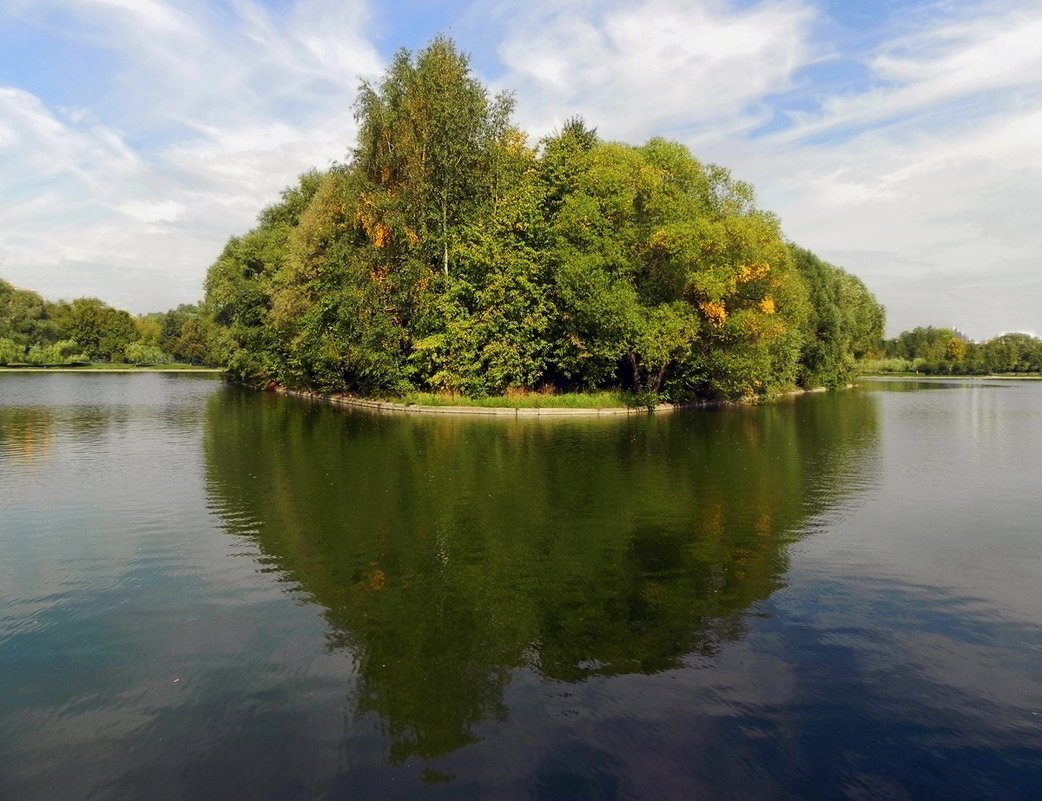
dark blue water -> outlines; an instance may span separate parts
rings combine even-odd
[[[242,390],[199,376],[0,375],[0,799],[299,799],[382,798],[597,799],[1037,799],[1042,788],[1042,382],[867,383],[860,391],[805,397],[768,406],[611,420],[497,420],[372,416]]]

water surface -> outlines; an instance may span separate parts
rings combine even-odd
[[[245,391],[199,375],[0,375],[0,799],[194,799],[453,798],[1034,799],[1042,795],[1042,530],[1038,523],[1042,468],[1042,384],[872,382],[861,390],[757,407],[621,419],[523,420],[379,416]]]

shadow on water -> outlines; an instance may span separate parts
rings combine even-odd
[[[877,421],[871,397],[815,398],[773,406],[622,420],[518,421],[375,416],[234,391],[211,398],[205,422],[209,493],[229,532],[257,542],[265,565],[323,607],[330,647],[352,654],[358,674],[352,697],[355,716],[377,715],[388,741],[389,761],[439,757],[476,741],[478,724],[509,718],[503,692],[521,670],[544,682],[579,683],[594,677],[655,674],[714,656],[722,645],[743,638],[750,609],[784,584],[789,547],[807,520],[857,490],[872,470]]]

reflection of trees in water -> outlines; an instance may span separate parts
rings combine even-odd
[[[55,437],[55,418],[50,410],[40,407],[0,407],[0,458],[9,459],[25,462],[36,462],[47,458],[53,450]]]
[[[135,438],[159,429],[168,434],[183,434],[194,437],[199,425],[201,406],[214,390],[208,376],[188,375],[112,375],[47,373],[19,375],[11,396],[3,397],[10,405],[0,404],[0,457],[36,461],[50,455],[57,437],[74,442],[85,450],[100,449],[111,438],[125,435],[136,423],[141,423],[142,432],[134,431]],[[173,393],[168,386],[174,382],[178,385]]]
[[[848,491],[858,472],[845,468],[862,462],[875,441],[875,406],[859,394],[758,408],[612,421],[510,422],[447,418],[392,418],[347,413],[234,390],[211,398],[207,416],[207,455],[210,492],[230,532],[250,535],[279,570],[325,608],[331,647],[349,649],[358,663],[357,712],[379,714],[391,743],[391,760],[440,755],[471,742],[477,722],[504,718],[503,690],[513,669],[529,667],[550,680],[577,681],[587,676],[660,671],[678,666],[691,654],[713,654],[720,643],[741,637],[747,608],[780,586],[787,566],[786,548],[808,516]]]

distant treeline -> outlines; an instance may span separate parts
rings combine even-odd
[[[884,359],[866,363],[865,367],[877,372],[916,372],[930,374],[976,375],[1018,373],[1042,373],[1042,339],[1023,333],[1007,333],[981,343],[973,342],[956,329],[929,326],[914,328],[882,343]]]
[[[240,380],[375,395],[429,389],[478,396],[516,391],[558,391],[623,387],[643,398],[735,397],[764,394],[792,387],[839,386],[850,380],[856,361],[880,346],[885,312],[860,280],[784,240],[777,218],[755,207],[753,190],[720,167],[703,164],[677,143],[655,138],[640,147],[604,141],[578,117],[534,146],[511,120],[513,101],[508,94],[490,97],[449,39],[438,38],[416,55],[402,50],[379,82],[362,84],[355,109],[360,135],[347,163],[305,174],[260,216],[255,229],[231,239],[207,274],[205,307],[214,316],[220,361]]]
[[[144,364],[157,365],[175,361],[196,364],[215,363],[212,322],[196,305],[183,305],[173,310],[133,317],[126,311],[113,308],[96,298],[81,298],[70,301],[49,302],[33,291],[18,289],[0,279],[0,365],[27,365],[51,366],[93,362]]]

